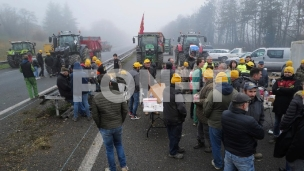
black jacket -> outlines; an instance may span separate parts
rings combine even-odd
[[[41,53],[38,53],[37,56],[37,60],[39,64],[39,65],[43,67],[44,62],[43,64],[43,58]]]
[[[295,118],[303,112],[304,107],[303,103],[303,99],[301,95],[303,93],[300,91],[298,92],[297,92],[290,103],[285,115],[284,116],[284,117],[280,124],[280,130],[286,130],[290,125]]]
[[[68,76],[64,76],[64,75],[60,73],[57,78],[57,86],[61,96],[65,97],[67,101],[68,100],[73,100],[73,93],[70,85],[70,81]]]
[[[31,63],[27,60],[23,60],[20,65],[20,72],[23,73],[24,78],[26,78],[35,77],[33,73],[34,69]]]
[[[193,69],[196,62],[196,59],[192,57],[188,57],[185,61],[186,62],[188,62],[188,69],[192,70]],[[183,65],[183,64],[182,63],[182,65]]]
[[[264,138],[264,131],[262,126],[258,124],[258,123],[253,117],[245,115],[246,111],[236,108],[232,106],[229,110],[225,110],[222,115],[221,121],[222,123],[223,139],[223,143],[226,150],[235,155],[241,157],[246,157],[250,156],[254,154],[257,143],[256,139],[260,140]]]
[[[243,77],[240,77],[238,78],[232,82],[232,84],[233,88],[237,90],[239,93],[240,91],[240,89],[243,81]]]
[[[50,67],[53,67],[55,62],[54,58],[51,56],[46,56],[45,60],[45,64]]]
[[[169,85],[171,84],[171,79],[173,75],[175,72],[172,68],[172,64],[171,62],[167,62],[166,65],[166,69],[163,69],[161,72],[161,82],[166,84]]]
[[[301,83],[300,81],[294,78],[294,74],[292,77],[286,77],[282,76],[281,78],[277,79],[272,88],[272,93],[277,96],[275,96],[275,100],[273,104],[273,112],[277,114],[285,114],[290,103],[293,98],[294,94],[299,90],[302,90]],[[292,84],[290,87],[289,84]]]
[[[34,67],[39,67],[39,64],[37,60],[35,58],[32,63]]]
[[[166,124],[171,125],[175,125],[184,122],[186,117],[187,113],[183,96],[180,89],[175,89],[175,85],[171,84],[170,86],[165,87],[164,91],[163,92],[163,105],[164,109],[163,110],[164,120]]]
[[[107,71],[104,67],[102,63],[98,68],[97,71],[101,74],[106,74],[107,72]]]

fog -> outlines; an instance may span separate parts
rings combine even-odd
[[[17,10],[24,8],[34,14],[36,18],[35,25],[43,26],[45,18],[50,2],[57,4],[62,7],[66,4],[71,11],[73,18],[75,18],[77,28],[87,35],[91,33],[95,36],[106,36],[109,41],[117,39],[129,39],[121,41],[128,41],[132,44],[132,36],[137,35],[143,13],[145,14],[144,25],[145,31],[160,31],[162,27],[163,27],[171,21],[176,19],[178,15],[190,15],[196,11],[203,4],[204,0],[182,0],[178,1],[174,0],[140,0],[142,1],[134,0],[115,0],[111,1],[99,0],[83,0],[79,1],[71,0],[53,0],[49,1],[45,0],[0,0],[1,5],[6,4]],[[105,30],[100,30],[100,35],[94,35],[98,34],[98,30],[104,27],[105,24],[108,28],[104,34]],[[116,37],[117,31],[125,36]],[[62,30],[59,24],[57,30]]]

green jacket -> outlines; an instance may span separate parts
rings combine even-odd
[[[304,68],[303,68],[300,66],[297,70],[295,75],[296,77],[296,79],[300,80],[302,83],[304,80]]]
[[[102,87],[101,89],[101,93],[98,93],[94,98],[92,102],[92,116],[98,128],[109,129],[113,129],[122,126],[123,122],[124,122],[128,112],[128,109],[126,101],[122,93],[119,92],[115,90],[111,91],[107,90],[106,89]]]
[[[226,83],[221,83],[223,84],[216,84],[214,90],[210,91],[204,103],[203,109],[205,114],[208,119],[208,124],[209,126],[215,128],[220,129],[222,128],[221,121],[222,114],[224,110],[228,110],[228,108],[231,102],[234,95],[238,93],[230,84]],[[220,90],[222,91],[220,93],[219,89]]]

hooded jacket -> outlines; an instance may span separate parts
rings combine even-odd
[[[24,78],[28,78],[35,77],[33,73],[34,72],[34,68],[30,62],[28,60],[24,59],[24,61],[23,59],[20,65],[19,71],[22,73],[23,73]]]
[[[304,108],[302,95],[302,91],[298,91],[294,96],[291,102],[290,103],[285,115],[280,124],[280,130],[285,130],[289,127],[292,122],[298,115],[302,114]]]
[[[233,96],[237,94],[238,93],[230,84],[226,83],[217,83],[214,90],[210,91],[205,102],[203,106],[205,115],[208,119],[208,125],[214,128],[216,128],[221,129],[222,127],[221,123],[221,119],[223,111],[228,109],[229,105],[232,100]]]
[[[302,90],[301,83],[300,81],[294,78],[294,74],[293,76],[289,77],[282,76],[281,78],[277,79],[272,88],[272,93],[277,96],[275,96],[275,100],[273,104],[273,112],[277,114],[285,114],[290,103],[293,98],[294,94],[299,90]]]
[[[265,134],[262,125],[258,124],[256,120],[252,117],[245,115],[246,111],[232,106],[229,110],[225,110],[222,115],[221,119],[223,135],[223,143],[226,150],[235,155],[241,157],[246,157],[250,156],[254,154],[256,149],[257,143],[256,139],[260,140],[263,139]]]
[[[41,53],[38,53],[37,56],[37,60],[40,66],[43,67],[44,62],[43,64],[43,58]]]
[[[70,76],[70,80],[71,90],[73,91],[73,95],[80,96],[83,94],[85,94],[89,92],[84,90],[88,90],[88,78],[89,76],[84,72],[79,62],[76,62],[73,67],[73,72]],[[83,80],[82,81],[82,84],[78,83],[77,84],[79,85],[74,85],[73,82],[74,79],[77,79],[75,78]]]

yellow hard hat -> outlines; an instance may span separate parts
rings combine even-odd
[[[120,73],[122,75],[127,75],[127,71],[125,70],[121,70]]]
[[[145,63],[149,63],[152,62],[148,59],[145,59],[144,62]]]
[[[102,62],[101,61],[97,59],[95,62],[98,66],[102,64]]]
[[[42,50],[39,50],[39,53],[42,53]]]
[[[246,64],[246,65],[250,67],[253,67],[254,65],[254,63],[250,61]]]
[[[139,62],[135,62],[133,65],[133,67],[138,68],[142,66]]]
[[[95,56],[94,57],[93,55],[92,60],[94,63],[97,59],[97,57]]]
[[[180,75],[178,73],[174,73],[171,79],[171,84],[177,84],[181,83],[182,79]]]
[[[89,67],[91,64],[91,63],[90,59],[86,59],[85,62],[85,67]]]

